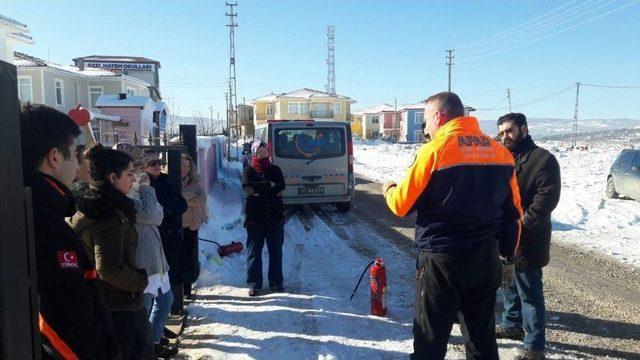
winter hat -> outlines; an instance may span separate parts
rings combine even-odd
[[[147,162],[147,157],[141,149],[134,145],[127,143],[120,142],[114,145],[112,149],[120,151],[130,156],[133,160],[135,166],[145,165]]]
[[[255,156],[259,147],[263,147],[267,148],[267,145],[263,142],[259,141],[255,141],[252,145],[251,148],[252,154]]]

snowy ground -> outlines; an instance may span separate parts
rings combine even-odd
[[[215,244],[201,243],[201,275],[196,285],[196,300],[188,306],[189,321],[181,340],[179,359],[404,359],[412,352],[412,301],[415,258],[389,240],[378,236],[353,213],[339,214],[330,205],[316,209],[292,209],[287,211],[283,264],[286,292],[277,294],[266,291],[263,296],[248,298],[246,283],[246,251],[221,259],[217,257]],[[635,141],[637,133],[625,138],[592,138],[589,152],[566,151],[560,142],[544,142],[540,145],[552,150],[560,162],[563,173],[563,193],[561,203],[554,215],[554,239],[577,244],[609,254],[617,259],[640,267],[640,251],[634,243],[640,230],[640,203],[628,200],[609,200],[604,197],[604,180],[610,164],[622,148]],[[239,183],[240,165],[232,162],[228,176],[211,190],[209,205],[211,220],[202,228],[199,236],[226,244],[232,241],[245,242],[246,234],[242,224],[242,196]],[[362,176],[378,181],[400,180],[418,145],[360,142],[355,145],[356,171]],[[389,313],[385,319],[369,315],[369,298],[366,278],[352,302],[347,300],[364,266],[379,254],[384,254],[388,268],[389,290],[388,295]],[[454,326],[446,359],[464,359],[464,353],[459,327]],[[522,344],[511,341],[499,341],[500,358],[511,359]],[[573,359],[568,352],[548,344],[547,359]],[[265,247],[265,276],[268,258]]]
[[[604,192],[609,168],[622,149],[640,143],[640,131],[629,130],[581,137],[580,145],[589,145],[589,151],[568,151],[566,142],[554,141],[540,141],[539,145],[552,151],[560,163],[562,178],[562,191],[560,203],[552,215],[554,240],[577,244],[611,256],[620,261],[640,267],[640,202],[626,199],[608,199]],[[406,167],[411,163],[418,144],[392,144],[380,141],[367,141],[354,143],[355,163],[355,171],[362,176],[380,182],[390,180],[399,181],[404,177]]]
[[[189,306],[189,323],[181,339],[179,359],[406,359],[412,350],[413,276],[415,269],[415,259],[396,247],[387,240],[372,234],[370,229],[354,220],[354,215],[347,219],[328,206],[319,210],[334,223],[351,220],[348,237],[353,241],[362,241],[360,234],[367,234],[365,251],[357,251],[342,239],[310,208],[288,210],[285,230],[284,259],[283,263],[286,293],[270,293],[254,298],[248,297],[246,283],[246,251],[221,259],[216,256],[215,245],[201,243],[201,275],[196,285],[197,289],[196,301]],[[222,184],[214,188],[209,201],[211,219],[200,232],[201,237],[218,241],[224,244],[234,241],[245,242],[245,232],[242,226],[242,199],[238,179],[231,176],[223,190]],[[367,276],[353,300],[349,302],[349,297],[362,270],[377,254],[384,254],[388,267],[388,316],[383,318],[370,315]],[[458,327],[454,326],[446,359],[464,359],[461,334]],[[516,342],[501,341],[500,352],[502,358],[512,358],[519,346]],[[549,358],[566,358],[549,349]],[[235,165],[231,173],[239,174],[240,169]],[[265,249],[264,257],[266,270],[267,254]]]

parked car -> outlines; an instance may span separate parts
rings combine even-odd
[[[349,123],[342,122],[303,120],[305,121],[271,120],[266,124],[255,127],[255,139],[266,143],[269,147],[273,163],[281,168],[285,177],[286,188],[283,194],[283,203],[288,204],[307,204],[334,203],[340,212],[347,212],[350,208],[355,188],[355,179],[353,169],[353,145]]]
[[[625,149],[619,155],[611,167],[607,180],[606,195],[610,198],[616,198],[619,196],[625,196],[636,200],[640,200],[640,150],[629,149]]]

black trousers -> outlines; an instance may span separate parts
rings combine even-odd
[[[262,253],[265,242],[267,246],[269,256],[268,279],[270,287],[279,287],[283,286],[282,260],[283,254],[282,250],[284,239],[284,226],[281,222],[277,224],[267,224],[251,225],[246,227],[247,231],[247,284],[252,289],[258,289],[262,288],[263,277],[262,264]]]
[[[123,359],[127,360],[152,359],[156,359],[148,315],[144,307],[140,310],[136,311],[112,311],[111,313],[117,338],[123,354]]]
[[[496,300],[496,291],[500,284],[501,271],[498,256],[498,245],[496,240],[487,240],[478,242],[468,247],[456,249],[446,253],[433,253],[421,251],[417,258],[414,303],[414,354],[410,357],[415,360],[432,359],[444,359],[448,342],[454,321],[459,316],[461,330],[465,341],[465,350],[467,359],[498,359],[497,345],[494,333],[495,329],[495,318],[494,311]]]
[[[200,270],[199,257],[198,230],[193,231],[188,228],[183,228],[183,248],[184,252],[183,261],[183,283],[184,295],[191,295],[192,284],[196,282],[199,276]]]

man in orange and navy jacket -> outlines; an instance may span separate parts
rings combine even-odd
[[[75,213],[74,202],[69,189],[78,169],[75,139],[80,133],[78,126],[66,115],[52,108],[42,105],[27,105],[20,113],[23,172],[25,182],[32,190],[34,232],[39,302],[39,327],[42,334],[42,359],[120,359],[121,355],[111,317],[99,287],[97,273],[75,232],[65,223],[65,218]]]
[[[512,261],[519,240],[522,214],[519,191],[514,171],[514,159],[507,149],[481,132],[477,119],[465,116],[463,104],[455,93],[443,92],[426,99],[425,126],[433,140],[420,148],[412,165],[408,168],[405,179],[399,184],[387,183],[383,186],[383,193],[389,209],[398,216],[405,216],[413,212],[417,212],[415,238],[419,251],[417,263],[414,304],[414,352],[411,359],[444,359],[451,330],[458,313],[468,359],[498,359],[497,344],[494,336],[496,291],[500,284],[501,272],[500,260],[507,264]]]

